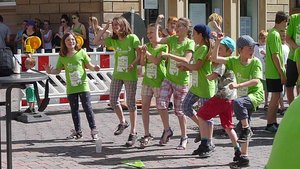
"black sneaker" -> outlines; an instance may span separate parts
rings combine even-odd
[[[237,168],[248,167],[249,165],[249,158],[246,156],[240,156],[240,159],[239,157],[238,161],[231,163],[233,164],[229,167],[233,168]]]
[[[241,155],[241,153],[240,149],[236,150],[235,151],[233,159],[233,162],[237,162],[239,159]]]
[[[168,110],[173,110],[173,104],[174,103],[170,102],[169,101]]]
[[[29,107],[23,112],[26,113],[35,113],[35,109],[33,108],[29,108]]]
[[[199,152],[198,154],[200,158],[206,158],[210,157],[212,153],[213,153],[215,149],[215,145],[214,144],[202,145],[200,144],[199,148]]]
[[[127,147],[132,147],[135,143],[137,139],[137,133],[133,134],[129,134],[128,140],[125,145]]]
[[[115,129],[114,135],[119,135],[123,133],[123,132],[129,125],[127,121],[126,120],[124,124],[120,124],[118,125],[116,131]]]
[[[276,133],[278,129],[277,124],[278,123],[274,123],[272,124],[268,124],[265,129],[267,131],[271,133]]]
[[[243,128],[241,132],[237,141],[240,143],[244,143],[248,141],[251,137],[253,134],[252,130],[249,128]]]

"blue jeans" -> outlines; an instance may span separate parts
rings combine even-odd
[[[91,99],[90,92],[84,92],[80,93],[69,94],[68,97],[68,98],[71,110],[72,116],[73,121],[76,133],[77,132],[81,132],[81,127],[79,111],[79,103],[78,99],[80,96],[81,104],[82,102],[82,106],[86,114],[86,117],[88,121],[90,129],[95,129],[96,127],[94,117],[94,113],[92,109],[91,103]]]

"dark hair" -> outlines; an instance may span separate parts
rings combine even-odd
[[[276,14],[275,21],[276,24],[280,24],[281,22],[286,21],[287,23],[288,19],[288,15],[284,12],[282,11],[278,11]]]
[[[62,14],[61,19],[62,19],[66,20],[67,24],[68,24],[70,20],[68,16],[66,14]]]
[[[44,22],[47,22],[50,26],[50,20],[44,20]]]
[[[66,46],[65,41],[67,37],[71,35],[72,36],[74,37],[76,42],[75,49],[77,51],[81,50],[80,49],[78,46],[78,45],[75,34],[71,32],[68,32],[64,34],[61,41],[61,46],[60,44],[61,48],[59,54],[60,56],[64,57],[66,56],[68,52],[68,48]]]
[[[80,18],[79,13],[78,11],[72,14],[73,15],[74,15],[79,18]]]
[[[116,21],[120,27],[121,35],[122,37],[126,37],[128,35],[132,33],[132,31],[130,25],[126,19],[124,17],[120,16],[121,17],[117,17],[113,18],[113,21]],[[119,39],[118,36],[119,35],[116,35],[113,31],[112,39]]]
[[[3,22],[3,18],[1,14],[0,17],[0,22]]]

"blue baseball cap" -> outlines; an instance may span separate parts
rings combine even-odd
[[[28,20],[26,24],[29,26],[35,26],[36,24],[35,25],[35,21],[31,20]]]
[[[227,36],[225,37],[221,40],[220,44],[224,45],[231,49],[233,53],[235,51],[236,47],[234,40]]]
[[[211,30],[207,25],[203,24],[198,24],[194,26],[194,30],[198,32],[199,33],[201,33],[204,38],[210,38],[211,36]]]
[[[237,40],[237,48],[242,48],[246,46],[253,46],[259,44],[253,40],[253,38],[248,35],[244,35],[240,36]]]

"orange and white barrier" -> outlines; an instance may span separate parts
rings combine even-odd
[[[114,61],[114,52],[96,52],[95,50],[92,52],[87,52],[91,59],[91,63],[100,65],[101,69],[99,72],[94,72],[87,70],[88,80],[91,92],[92,99],[92,103],[105,102],[109,102],[109,95],[110,85],[112,76]],[[49,106],[55,106],[68,103],[68,100],[66,96],[66,84],[65,73],[63,70],[60,74],[56,75],[49,75],[50,79],[49,88],[49,95],[50,101]],[[42,65],[48,64],[55,67],[59,54],[60,53],[55,53],[55,50],[52,51],[52,53],[44,53],[42,49],[42,53],[36,53],[32,54],[32,58],[36,59],[36,63],[35,69],[36,69],[42,72],[46,72]],[[26,97],[24,91],[21,91],[21,104],[19,110],[27,106]],[[18,53],[14,55],[19,58],[21,57],[22,63],[22,71],[26,71],[24,64],[26,58],[25,54]],[[44,85],[45,81],[38,83],[40,97],[44,99]],[[125,99],[125,93],[123,88],[119,99]]]

